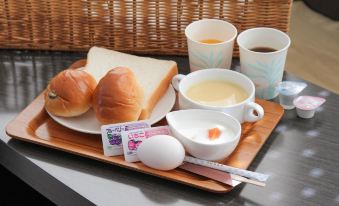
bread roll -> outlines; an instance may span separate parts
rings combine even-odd
[[[47,111],[54,115],[58,116],[67,117],[71,117],[80,115],[86,112],[90,108],[91,104],[92,96],[96,86],[96,81],[91,75],[84,71],[67,69],[61,72],[54,77],[50,82],[45,91],[45,107]]]
[[[93,108],[96,114],[97,119],[104,124],[125,122],[134,121],[138,120],[142,110],[143,97],[144,97],[143,91],[138,82],[133,72],[129,69],[125,67],[116,67],[108,72],[100,81],[97,86],[93,95]]]

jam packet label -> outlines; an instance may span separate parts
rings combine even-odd
[[[170,131],[168,126],[161,126],[157,127],[147,128],[141,129],[122,132],[123,151],[124,153],[125,161],[130,162],[135,162],[139,161],[138,157],[137,156],[137,149],[140,144],[146,139],[153,136],[158,135],[170,135]]]
[[[103,145],[104,155],[107,156],[112,156],[123,155],[123,149],[121,133],[124,131],[129,131],[139,129],[148,128],[151,126],[145,121],[137,121],[135,122],[131,122],[115,124],[105,125],[101,126],[102,141]]]
[[[283,95],[288,95],[288,96],[292,95],[296,95],[300,93],[301,91],[307,87],[307,84],[303,82],[289,81],[282,81],[276,88],[279,93]]]

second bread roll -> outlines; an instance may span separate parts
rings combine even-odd
[[[129,69],[125,67],[118,67],[111,70],[101,79],[96,88],[93,95],[93,108],[96,114],[97,119],[104,124],[116,123],[134,121],[138,120],[142,110],[143,97],[144,97],[143,91],[138,82],[133,72]]]

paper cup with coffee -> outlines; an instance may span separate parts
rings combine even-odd
[[[276,89],[277,85],[281,82],[283,75],[287,52],[290,45],[290,39],[288,35],[277,29],[261,27],[263,28],[255,28],[246,30],[239,34],[237,41],[239,46],[240,56],[241,73],[245,74],[247,76],[254,82],[256,89],[256,96],[263,99],[270,99],[274,98],[278,95],[278,91]]]
[[[185,30],[185,34],[187,38],[188,50],[190,66],[190,71],[192,72],[198,70],[210,68],[219,68],[230,69],[232,58],[234,41],[237,35],[237,30],[232,24],[222,20],[214,19],[204,19],[202,20],[196,21],[188,25]]]

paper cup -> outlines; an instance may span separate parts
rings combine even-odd
[[[237,35],[237,29],[231,24],[227,22],[222,20],[212,19],[204,19],[202,20],[196,21],[188,25],[185,30],[185,34],[187,38],[188,49],[190,68],[191,72],[198,70],[210,68],[221,68],[230,69],[232,58],[234,41]],[[220,43],[212,44],[202,43],[201,40],[213,39],[218,40],[223,42]]]
[[[254,83],[256,87],[256,97],[264,99],[270,99],[275,98],[278,94],[276,87],[282,80],[287,52],[290,45],[290,39],[288,35],[277,29],[261,27],[263,28],[255,28],[246,30],[238,35],[237,41],[240,52],[240,58],[241,72],[250,78]],[[264,53],[265,52],[257,52],[250,50],[257,47],[267,47],[275,49],[277,51]]]

